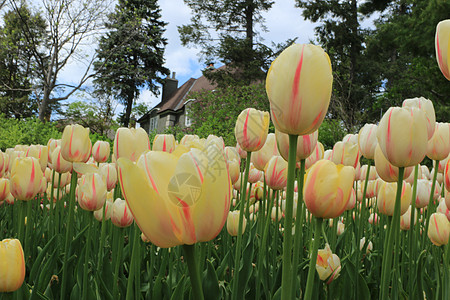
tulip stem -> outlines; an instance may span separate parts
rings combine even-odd
[[[232,296],[232,300],[238,300],[238,294],[237,296],[238,291],[239,277],[239,270],[241,254],[243,231],[242,233],[244,210],[244,206],[246,199],[247,184],[248,180],[250,164],[251,160],[251,152],[247,152],[246,164],[245,169],[244,180],[241,187],[240,202],[239,206],[240,206],[238,229],[236,245],[236,252],[235,257],[233,283]]]
[[[431,189],[430,193],[429,202],[425,213],[426,217],[424,221],[425,223],[425,230],[423,231],[422,238],[422,247],[423,249],[425,245],[425,241],[427,236],[429,224],[429,220],[431,215],[431,213],[434,209],[433,210],[434,200],[434,194],[436,183],[437,176],[439,164],[439,160],[435,160],[434,172],[433,176]]]
[[[312,294],[315,277],[316,268],[315,268],[317,260],[317,256],[321,235],[321,231],[323,220],[322,218],[315,218],[316,222],[315,227],[315,231],[312,251],[310,261],[307,279],[306,289],[304,298],[305,300],[309,300],[312,298]]]
[[[50,194],[49,205],[49,223],[48,221],[49,226],[49,230],[50,232],[49,237],[52,237],[54,232],[54,210],[53,206],[54,202],[53,198],[54,196],[54,183],[56,170],[52,170],[52,182]],[[46,207],[44,202],[44,211]]]
[[[187,244],[183,245],[183,249],[185,254],[185,258],[188,265],[188,270],[189,272],[192,289],[192,295],[193,295],[192,299],[200,300],[204,299],[202,287],[201,282],[200,274],[197,266],[195,252],[195,244],[191,245],[185,245]]]
[[[399,232],[400,220],[400,209],[402,188],[403,186],[404,167],[399,167],[399,168],[396,197],[393,217],[389,227],[388,228],[388,233],[385,238],[385,251],[383,254],[383,261],[382,270],[381,285],[380,300],[388,299],[391,269],[392,265],[393,252],[394,248],[394,242],[397,238],[397,233]],[[399,251],[395,250],[394,252],[397,256],[398,252]],[[396,243],[396,247],[399,247],[398,243]]]
[[[75,195],[75,190],[77,183],[77,173],[74,171],[72,171],[69,202],[69,212],[67,222],[67,229],[66,234],[64,251],[63,270],[62,274],[61,295],[61,300],[67,299],[65,292],[66,292],[67,278],[68,276],[67,272],[68,264],[67,262],[70,255],[70,243],[73,237],[72,232],[74,219]]]
[[[412,195],[411,204],[410,227],[409,232],[409,277],[408,276],[409,282],[409,298],[413,300],[414,288],[414,279],[413,279],[415,272],[414,264],[416,255],[416,247],[417,243],[414,242],[415,238],[415,229],[414,231],[415,223],[415,210],[417,190],[417,185],[419,165],[416,165],[414,171],[414,178]]]
[[[90,244],[92,228],[92,219],[93,217],[89,211],[87,211],[86,214],[88,218],[87,225],[88,223],[88,227],[85,246],[85,260],[83,268],[83,282],[82,299],[87,299],[88,283],[88,269],[90,250]]]
[[[32,200],[26,202],[27,208],[26,212],[26,216],[25,216],[27,220],[26,224],[24,223],[26,225],[25,232],[25,237],[24,241],[25,247],[25,258],[31,257],[30,248],[30,241],[29,237],[30,231],[30,226],[32,229],[33,225],[32,220],[32,215],[31,211],[32,207]]]
[[[136,280],[137,283],[137,276],[139,276],[139,272],[140,262],[138,265],[139,255],[139,239],[138,241],[139,235],[139,230],[136,224],[133,229],[133,245],[131,258],[130,263],[130,268],[128,280],[127,284],[127,288],[126,299],[140,299],[139,294],[137,294],[133,296],[133,285]]]
[[[115,262],[113,278],[113,295],[114,299],[120,299],[119,296],[119,289],[118,291],[119,283],[118,281],[120,268],[122,258],[123,244],[123,233],[124,229],[122,228],[117,227],[113,227],[114,236],[113,257],[115,258]]]
[[[296,161],[297,146],[298,136],[289,134],[288,172],[287,176],[286,197],[286,202],[284,226],[284,234],[282,264],[282,274],[281,295],[281,299],[285,300],[290,299],[293,293],[293,287],[292,268],[297,269],[297,265],[291,266],[292,248],[292,233],[293,205],[294,183],[295,179]],[[296,230],[296,235],[300,234],[301,230]]]
[[[100,274],[101,269],[103,260],[103,255],[104,251],[103,250],[104,242],[106,234],[106,219],[105,221],[106,215],[106,201],[104,202],[102,213],[101,232],[100,244],[99,246],[97,262],[97,272]]]

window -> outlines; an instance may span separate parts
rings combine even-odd
[[[185,125],[186,127],[190,127],[192,124],[192,120],[189,116],[190,114],[189,105],[190,107],[190,102],[191,102],[195,99],[189,99],[189,100],[185,102]]]
[[[159,116],[154,116],[156,117],[151,117],[150,120],[149,128],[149,132],[151,132],[157,129],[158,117]]]

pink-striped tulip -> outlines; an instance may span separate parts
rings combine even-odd
[[[355,174],[354,168],[348,166],[336,165],[332,162],[327,160],[320,160],[313,165],[307,172],[304,188],[304,200],[308,209],[315,217],[322,218],[335,218],[342,214],[347,206],[348,202],[350,198]]]
[[[232,236],[237,236],[238,230],[239,217],[240,211],[234,210],[236,211],[230,211],[227,217],[227,229],[228,233]],[[245,217],[243,217],[242,229],[241,233],[242,235],[245,231],[245,229],[247,221]]]
[[[37,159],[39,161],[42,172],[45,172],[48,162],[48,150],[47,146],[37,145],[31,145],[26,152],[26,157],[33,157]]]
[[[403,167],[414,166],[422,161],[426,154],[428,138],[427,133],[427,119],[424,112],[414,107],[408,108],[391,107],[383,116],[379,124],[377,131],[377,137],[380,148],[388,161],[393,165],[397,167]]]
[[[435,160],[442,160],[446,159],[449,155],[450,151],[450,123],[442,123],[436,122],[435,132],[432,137],[428,142],[427,151],[427,155],[430,159]]]
[[[104,204],[106,200],[106,195],[107,191],[105,182],[103,180],[101,175],[97,173],[87,173],[81,177],[81,181],[79,185],[78,198],[78,202],[81,208],[88,211],[95,211],[101,208]]]
[[[105,221],[111,218],[112,214],[113,207],[113,203],[108,201],[106,201],[104,207],[101,208],[95,211],[94,212],[93,214],[97,221],[101,222],[103,219],[104,217]]]
[[[240,176],[240,167],[239,163],[235,160],[230,160],[232,161],[228,161],[228,166],[230,177],[231,183],[233,184],[237,182],[239,180]]]
[[[366,179],[367,172],[368,168],[368,165],[364,165],[360,167],[359,178],[362,181]],[[378,178],[378,174],[376,168],[372,167],[371,167],[369,172],[369,176],[368,180],[375,180]]]
[[[241,112],[236,121],[235,130],[235,135],[236,139],[243,151],[252,152],[257,151],[263,147],[267,138],[270,118],[269,113],[257,110],[253,108],[247,108]]]
[[[5,172],[7,163],[6,164],[5,155],[0,149],[0,177],[2,177]]]
[[[67,125],[64,130],[61,141],[61,153],[64,159],[70,162],[85,162],[90,158],[92,145],[89,135],[89,128],[85,128],[82,126],[77,124],[75,125]]]
[[[378,191],[378,195],[377,204],[379,211],[379,213],[389,216],[393,216],[394,212],[395,203],[397,187],[397,182],[388,183],[390,182],[382,182],[380,187]],[[409,206],[410,206],[412,193],[411,185],[409,183],[403,182],[401,194],[401,202],[400,215],[402,215],[407,211]]]
[[[119,198],[117,198],[113,203],[111,220],[114,225],[118,227],[122,228],[130,226],[133,222],[133,216],[130,211],[129,207],[125,200],[123,200]]]
[[[450,19],[439,22],[436,28],[435,43],[436,57],[439,67],[442,73],[447,80],[450,80]]]
[[[418,178],[416,190],[417,188],[415,203],[416,207],[419,209],[427,206],[429,202],[431,190],[431,186],[430,181],[429,181],[425,179],[419,179]]]
[[[56,172],[61,173],[71,172],[73,167],[73,163],[66,160],[62,157],[61,151],[61,147],[57,146],[54,150],[51,155],[51,168],[56,171]]]
[[[236,143],[236,149],[238,153],[241,158],[241,159],[245,159],[247,156],[247,151],[245,151],[240,147],[239,143]]]
[[[92,150],[92,155],[95,161],[99,163],[101,163],[105,162],[109,159],[110,155],[110,146],[109,142],[105,141],[101,141],[99,140],[94,143]]]
[[[107,191],[110,191],[116,186],[118,178],[117,177],[117,173],[116,169],[115,164],[110,164],[104,163],[106,164],[101,164],[99,167],[99,172],[102,176],[106,184]]]
[[[178,157],[171,153],[156,151],[150,151],[141,156],[135,165],[128,159],[122,158],[118,160],[118,174],[123,193],[137,223],[142,231],[155,245],[165,248],[185,244],[192,244],[213,239],[219,234],[226,221],[231,202],[231,183],[227,169],[225,155],[216,145],[212,145],[202,150],[194,148]],[[153,217],[148,218],[150,212]]]
[[[360,130],[358,136],[358,143],[360,151],[362,156],[366,157],[368,159],[374,159],[375,151],[378,142],[377,141],[377,125],[373,124],[365,124]]]
[[[227,146],[226,148],[225,146],[225,151],[226,159],[229,161],[236,160],[240,166],[241,160],[241,158],[236,148],[236,147]]]
[[[144,129],[140,128],[137,129],[133,128],[119,128],[116,133],[116,134],[113,146],[114,157],[116,160],[121,157],[127,158],[135,162],[139,159],[140,156],[146,151],[150,150],[150,143],[149,138],[147,133]]]
[[[436,210],[436,212],[438,212],[444,214],[450,222],[450,210],[447,206],[444,198],[441,198],[439,202],[439,204]]]
[[[409,206],[407,211],[400,217],[400,228],[405,231],[409,230],[411,225],[411,206]],[[417,210],[415,214],[414,224],[416,223],[417,219],[417,214],[418,216]]]
[[[27,201],[33,199],[39,191],[41,187],[41,181],[43,178],[43,174],[41,170],[39,162],[36,158],[32,157],[28,157],[24,158],[17,158],[14,160],[11,172],[10,185],[10,189],[11,193],[16,199],[23,200]]]
[[[397,182],[398,178],[399,168],[393,165],[387,160],[378,144],[376,147],[374,158],[376,172],[381,179],[387,182]],[[413,173],[414,167],[406,167],[404,173],[404,178],[408,178]]]
[[[324,147],[322,143],[318,142],[312,154],[306,159],[305,164],[305,168],[308,169],[316,162],[324,158]]]
[[[10,186],[9,179],[4,178],[0,178],[0,201],[4,201],[10,193]]]
[[[305,159],[311,155],[315,149],[317,144],[318,134],[317,130],[310,134],[298,136],[297,141],[296,161],[298,162],[303,159]],[[285,134],[280,131],[276,130],[275,133],[278,147],[280,154],[286,161],[288,160],[289,146],[289,135]]]
[[[264,145],[260,150],[253,152],[251,157],[251,161],[256,169],[257,169],[263,172],[266,165],[273,155],[278,155],[278,151],[276,138],[274,133],[269,133],[267,137],[266,141]]]
[[[266,165],[264,172],[266,183],[268,187],[275,190],[279,190],[285,188],[287,183],[287,171],[288,163],[280,156],[273,156]]]
[[[249,183],[253,184],[263,179],[262,177],[264,176],[263,172],[255,168],[255,167],[252,162],[250,165],[249,171],[248,182]]]
[[[408,107],[410,108],[415,107],[421,110],[425,113],[427,121],[427,124],[426,129],[427,127],[428,140],[431,139],[434,133],[436,120],[434,107],[432,101],[427,99],[423,97],[421,97],[417,98],[405,99],[402,104],[403,107]]]
[[[175,138],[173,134],[157,134],[154,139],[153,141],[152,148],[153,151],[162,151],[172,153],[175,149],[176,143]]]
[[[24,280],[25,274],[25,264],[24,255],[21,243],[18,239],[5,239],[0,242],[0,292],[13,292],[19,289],[22,285]]]
[[[48,151],[48,163],[52,163],[52,160],[51,155],[56,148],[56,147],[61,146],[61,139],[54,139],[50,138],[48,141],[47,145]]]
[[[333,78],[330,59],[321,47],[308,44],[294,44],[286,49],[273,61],[266,78],[266,90],[270,103],[272,120],[277,130],[287,134],[301,135],[310,134],[317,130],[321,124],[327,112],[330,100],[332,88]]]
[[[334,146],[332,151],[331,160],[336,164],[342,164],[347,166],[351,166],[354,168],[356,168],[359,162],[360,154],[358,145],[351,142],[337,142]]]
[[[327,243],[324,249],[318,250],[317,260],[316,265],[316,269],[318,273],[319,277],[322,281],[326,281],[328,285],[340,275],[341,266],[339,257],[335,254],[333,254],[328,243]]]
[[[440,213],[433,213],[430,217],[429,221],[430,223],[428,229],[428,236],[433,244],[437,246],[447,245],[449,241],[450,227],[450,222],[444,214]]]

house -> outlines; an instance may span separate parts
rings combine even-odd
[[[162,90],[161,102],[154,107],[140,118],[137,121],[143,129],[150,133],[156,130],[157,133],[162,133],[169,127],[177,125],[183,128],[191,126],[191,120],[189,116],[188,108],[190,103],[195,100],[189,97],[189,93],[198,92],[204,90],[214,90],[216,86],[203,76],[196,79],[195,78],[191,78],[178,88],[178,81],[175,77],[175,72],[173,72],[171,77],[166,78]]]

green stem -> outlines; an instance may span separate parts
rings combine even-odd
[[[56,202],[56,214],[55,212],[56,218],[56,226],[55,224],[56,233],[59,233],[60,231],[60,220],[62,219],[62,215],[61,215],[64,208],[64,204],[62,200],[61,202],[59,198],[60,191],[60,187],[62,174],[60,173],[59,173],[57,189]]]
[[[105,212],[106,206],[106,200],[105,203],[103,206],[102,214],[101,233],[100,243],[98,251],[97,266],[97,272],[99,272],[100,273],[102,265],[103,259],[103,247],[105,239],[106,233],[106,219],[105,221],[106,214],[106,210]]]
[[[70,255],[70,242],[72,241],[73,235],[72,231],[73,229],[74,218],[75,196],[75,191],[77,183],[77,173],[74,171],[72,171],[71,184],[70,190],[69,205],[69,210],[67,222],[67,228],[65,240],[64,254],[63,267],[62,277],[61,292],[61,300],[66,299],[66,289],[67,281],[68,273],[67,275],[68,269],[68,264],[67,262]]]
[[[408,278],[409,284],[409,295],[410,299],[413,299],[414,289],[414,283],[415,269],[414,265],[416,254],[416,249],[417,243],[414,242],[415,238],[415,231],[414,229],[415,225],[414,220],[415,222],[415,208],[416,203],[417,187],[418,173],[419,165],[416,165],[414,169],[414,178],[411,205],[410,227],[409,232],[409,274]]]
[[[191,282],[193,299],[199,300],[203,300],[204,299],[199,270],[198,270],[196,261],[195,252],[195,244],[191,245],[183,245],[183,249],[185,254],[185,258],[188,265],[188,268]],[[249,157],[246,158],[249,159]]]
[[[82,299],[87,299],[88,285],[88,269],[90,250],[90,244],[92,228],[92,221],[93,217],[90,212],[85,212],[88,217],[88,227],[85,246],[85,260],[83,268],[83,282]]]
[[[289,134],[289,139],[288,171],[287,177],[286,196],[286,203],[284,225],[284,234],[282,262],[282,272],[281,295],[281,299],[284,300],[291,299],[293,292],[293,287],[292,268],[297,268],[297,266],[291,266],[292,248],[292,235],[293,203],[294,187],[296,164],[296,157],[298,136]],[[296,230],[296,235],[300,234],[300,230]]]
[[[48,223],[50,227],[49,229],[49,233],[50,233],[49,237],[53,236],[54,232],[54,210],[53,206],[54,202],[53,203],[54,192],[54,188],[55,172],[56,174],[55,170],[52,170],[52,184],[50,193],[49,206],[49,223]],[[44,211],[46,208],[44,203],[44,205]]]
[[[139,289],[136,289],[136,285],[134,283],[138,282],[137,278],[139,275],[140,260],[139,259],[139,230],[137,225],[135,224],[133,234],[133,243],[132,254],[130,264],[130,269],[129,276],[127,284],[127,289],[126,298],[127,300],[134,299],[140,299],[139,295],[140,293]],[[133,295],[133,284],[135,288],[135,292],[134,290],[135,295]]]
[[[424,219],[425,225],[425,230],[423,231],[422,238],[422,248],[424,248],[428,230],[430,216],[432,211],[434,210],[434,194],[437,176],[439,163],[439,159],[435,161],[434,173],[432,182],[432,186],[431,188],[429,201],[426,212],[426,218]]]
[[[113,295],[114,299],[120,299],[119,296],[119,289],[118,291],[119,283],[118,281],[120,268],[122,258],[123,242],[123,233],[124,229],[122,228],[118,228],[119,227],[112,229],[116,232],[114,242],[113,253],[113,257],[115,257],[115,262],[113,278]]]
[[[400,218],[400,212],[401,196],[404,172],[404,167],[399,167],[399,172],[398,177],[396,197],[393,217],[392,218],[392,222],[388,228],[388,233],[385,240],[385,250],[383,254],[383,263],[382,270],[381,287],[380,300],[388,299],[390,279],[394,246],[394,241],[396,240],[397,234],[399,230]],[[397,249],[394,253],[398,253]],[[398,242],[396,246],[398,248]]]
[[[241,187],[240,204],[240,211],[239,216],[238,231],[236,245],[235,263],[234,266],[235,267],[234,272],[233,284],[232,297],[233,300],[237,300],[238,298],[237,292],[238,292],[240,261],[242,249],[242,239],[243,235],[242,232],[244,212],[244,206],[246,198],[247,192],[246,194],[246,189],[248,180],[249,172],[251,157],[251,152],[247,152],[246,164],[245,169],[244,180]]]
[[[307,280],[305,295],[304,300],[308,300],[312,299],[312,294],[315,277],[317,257],[318,249],[320,241],[320,236],[323,219],[321,218],[314,218],[316,219],[315,230],[313,246],[310,261],[308,273]]]

